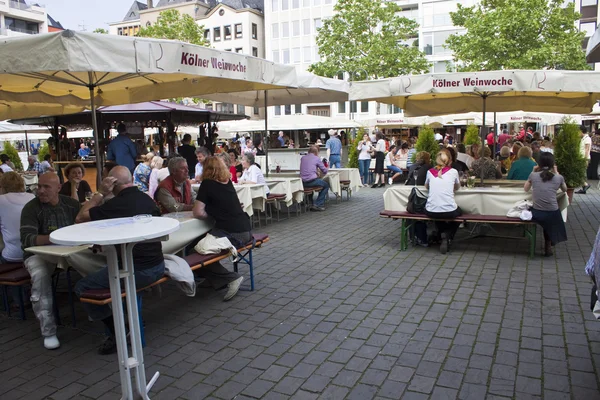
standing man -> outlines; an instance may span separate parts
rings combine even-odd
[[[50,245],[49,234],[56,230],[74,224],[80,205],[77,200],[59,194],[60,186],[59,178],[55,173],[49,172],[40,176],[38,184],[38,196],[27,203],[22,210],[20,224],[20,235],[22,248],[27,249],[28,247]],[[31,302],[34,313],[39,320],[45,348],[50,349],[57,349],[60,345],[58,338],[53,306],[52,283],[52,276],[56,266],[56,260],[49,257],[24,252],[24,264],[31,277]],[[83,276],[99,271],[105,263],[104,257],[94,255],[91,251],[83,251],[69,257],[69,263]]]
[[[191,179],[195,178],[194,173],[197,158],[196,153],[196,148],[190,144],[191,140],[191,134],[185,134],[182,139],[182,145],[177,148],[177,153],[184,158],[187,162],[189,174],[189,178]]]
[[[486,138],[486,140],[487,144],[490,149],[492,156],[496,155],[495,154],[494,143],[494,137],[495,133],[493,128],[491,128],[489,133]]]
[[[284,132],[283,131],[279,131],[279,133],[278,140],[282,148],[285,146]]]
[[[591,159],[591,153],[590,155],[591,149],[592,141],[587,131],[587,128],[583,125],[581,125],[580,128],[581,133],[580,152],[583,158],[585,159],[588,166]],[[581,194],[586,194],[587,190],[592,186],[586,181],[581,189],[575,192]],[[587,172],[587,166],[586,169]]]
[[[111,141],[108,146],[107,156],[107,160],[115,161],[117,165],[121,165],[127,167],[133,175],[135,167],[135,161],[137,157],[137,152],[136,147],[132,140],[128,136],[126,127],[122,122],[117,126],[118,136]]]
[[[338,137],[338,132],[332,129],[328,132],[331,138],[326,142],[327,154],[329,161],[329,166],[332,168],[341,168],[342,145],[341,141]],[[318,151],[317,156],[318,158]]]
[[[300,167],[300,178],[302,179],[304,187],[320,187],[324,188],[320,192],[314,204],[311,208],[312,211],[325,211],[325,201],[328,195],[329,185],[327,182],[320,178],[319,171],[323,175],[327,174],[328,170],[323,164],[318,155],[319,150],[317,146],[313,145],[309,147],[309,153],[301,158]]]
[[[157,206],[151,198],[134,186],[131,174],[125,166],[116,166],[110,172],[108,177],[103,180],[100,189],[81,209],[75,218],[77,223],[107,219],[131,217],[142,214],[149,214],[155,216],[160,216]],[[139,243],[133,249],[133,264],[136,288],[142,288],[151,284],[163,277],[165,267],[161,244],[159,241],[147,243]],[[108,329],[109,335],[98,350],[99,355],[110,354],[116,352],[115,330],[110,305],[97,305],[82,303],[91,319],[95,321],[102,321]],[[102,289],[110,288],[107,266],[79,281],[75,287],[75,293],[79,296],[87,290]],[[113,193],[113,198],[104,202],[105,197]]]
[[[498,140],[498,145],[500,149],[506,142],[506,141],[510,139],[511,137],[509,134],[507,129],[503,129],[501,134],[499,135]]]

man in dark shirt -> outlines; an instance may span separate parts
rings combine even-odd
[[[192,179],[195,177],[194,174],[195,168],[197,161],[196,152],[196,148],[190,144],[191,140],[191,134],[184,134],[182,141],[182,145],[177,148],[177,153],[183,157],[187,162],[189,174],[189,178]]]
[[[91,200],[83,205],[76,219],[76,223],[116,218],[132,217],[142,214],[160,215],[158,208],[151,198],[134,186],[131,174],[127,168],[122,166],[117,166],[110,171],[109,176],[102,181],[99,193],[94,194]],[[152,242],[148,243],[140,243],[133,248],[133,258],[136,286],[139,288],[147,286],[163,277],[165,265],[160,242]],[[111,334],[106,339],[104,343],[99,349],[99,354],[110,354],[116,351],[115,331],[110,307],[83,303],[84,307],[92,320],[101,320],[107,327]],[[105,289],[110,287],[107,267],[79,281],[74,288],[76,293],[79,297],[82,292],[93,289]],[[111,193],[116,197],[104,202],[102,200]]]
[[[21,245],[24,250],[33,246],[43,246],[52,244],[49,238],[50,233],[58,229],[74,224],[80,205],[77,200],[59,194],[60,184],[58,176],[54,173],[49,172],[40,176],[38,184],[38,196],[26,204],[22,210],[20,231]],[[31,276],[31,301],[33,310],[40,323],[41,331],[44,341],[44,346],[48,349],[57,349],[60,345],[57,336],[57,328],[54,315],[51,278],[57,263],[56,258],[24,252],[24,264]],[[68,263],[83,276],[93,273],[101,269],[104,263],[101,257],[96,256],[88,250],[69,256]]]

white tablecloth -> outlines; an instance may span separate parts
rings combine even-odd
[[[286,196],[285,200],[287,207],[291,206],[294,202],[298,203],[302,203],[304,197],[302,180],[298,177],[278,177],[266,179],[268,185],[271,193],[276,194],[285,194]]]
[[[517,201],[524,200],[531,200],[532,196],[531,192],[526,192],[521,188],[478,188],[470,189],[462,188],[455,193],[455,200],[457,204],[465,214],[494,215],[498,215],[505,216],[509,210]],[[384,209],[390,211],[406,211],[406,207],[412,186],[395,185],[384,192]],[[568,199],[566,193],[559,192],[557,196],[558,203],[563,215],[563,219],[566,219],[568,203]],[[427,190],[421,186],[419,188],[426,194]]]
[[[340,180],[350,181],[350,187],[353,192],[357,192],[362,185],[359,170],[356,168],[341,168],[337,169],[332,169],[331,171],[339,172]]]
[[[211,219],[203,220],[194,218],[191,211],[187,211],[185,212],[179,212],[179,217],[176,218],[176,213],[169,213],[162,216],[165,217],[178,219],[180,223],[180,229],[170,234],[168,240],[162,242],[162,249],[164,254],[176,254],[185,248],[188,244],[197,239],[209,231],[213,227],[214,223]]]
[[[330,191],[339,197],[341,196],[340,173],[342,171],[335,169],[331,169],[322,179],[329,183],[330,187]],[[294,172],[293,173],[287,172],[284,173],[274,173],[270,174],[268,179],[276,180],[281,177],[288,178],[298,178],[300,173]]]
[[[233,184],[244,211],[251,217],[254,209],[264,211],[266,196],[267,198],[266,191],[264,184]],[[191,184],[192,188],[197,192],[201,184]]]

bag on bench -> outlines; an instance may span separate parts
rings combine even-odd
[[[427,196],[417,188],[413,187],[409,195],[406,209],[408,213],[415,214],[421,214],[425,213],[425,208],[427,201]]]

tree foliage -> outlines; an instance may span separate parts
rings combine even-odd
[[[354,74],[353,79],[373,79],[428,72],[429,64],[424,55],[417,47],[402,44],[416,38],[418,25],[415,21],[396,15],[402,9],[393,2],[383,2],[379,0],[339,0],[334,7],[335,15],[323,21],[323,25],[318,31],[316,39],[321,60],[311,65],[309,70],[319,75],[332,77],[337,75],[343,71]]]
[[[562,127],[554,139],[554,152],[555,160],[559,173],[563,176],[568,187],[572,188],[582,185],[586,179],[587,162],[581,154],[580,149],[580,142],[581,140],[579,127],[570,119],[566,119],[562,125]]]
[[[106,29],[102,28],[98,28],[94,30],[93,33],[103,34],[107,34],[109,33]]]
[[[466,145],[480,144],[481,140],[479,134],[479,128],[475,125],[470,123],[467,127],[464,137],[463,142]]]
[[[48,143],[45,143],[39,148],[37,157],[39,162],[40,162],[44,161],[44,157],[48,154],[50,154],[50,151]]]
[[[166,10],[160,13],[156,23],[140,29],[137,36],[142,37],[158,38],[165,39],[176,40],[197,45],[207,46],[210,44],[204,37],[204,26],[197,24],[193,17],[187,14],[181,14],[176,10]]]
[[[349,138],[348,143],[349,143],[348,150],[348,168],[359,168],[359,159],[358,157],[360,152],[357,148],[359,143],[362,139],[365,133],[365,129],[362,127],[360,127],[357,132],[354,140],[352,140],[350,135],[347,137]]]
[[[4,145],[4,151],[1,153],[8,155],[10,161],[14,164],[16,172],[17,171],[21,171],[23,170],[23,166],[17,150],[16,149],[11,143],[7,141]]]
[[[424,151],[429,153],[433,162],[435,160],[440,148],[438,143],[435,139],[435,134],[433,129],[427,125],[423,125],[419,130],[417,141],[415,145],[416,151],[419,152]]]
[[[450,13],[454,26],[467,28],[466,34],[451,35],[446,42],[446,47],[453,51],[458,71],[476,71],[510,69],[560,69],[579,70],[588,69],[582,45],[584,34],[577,29],[576,24],[580,16],[574,9],[573,1],[563,7],[565,0],[483,0],[473,7],[464,7],[458,2],[458,11]]]

